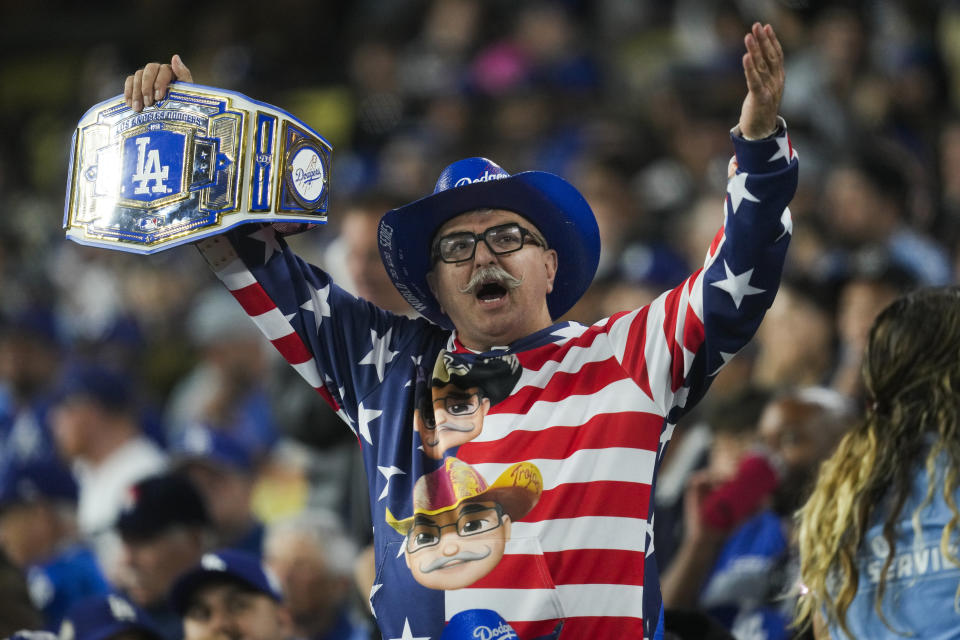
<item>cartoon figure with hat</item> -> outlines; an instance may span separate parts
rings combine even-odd
[[[443,467],[421,477],[415,484],[413,497],[414,515],[398,521],[387,508],[386,515],[387,523],[406,537],[404,556],[415,580],[426,587],[441,590],[457,589],[469,586],[485,576],[499,563],[511,534],[511,524],[527,515],[536,504],[543,490],[542,476],[536,466],[528,462],[516,463],[507,469],[489,486],[476,469],[455,457],[446,457]]]
[[[516,355],[511,355],[465,361],[443,349],[438,356],[431,377],[429,400],[425,389],[420,391],[417,409],[414,413],[414,425],[420,436],[424,452],[432,459],[442,459],[445,452],[472,440],[481,433],[484,420],[491,407],[507,397],[520,376],[520,366]]]

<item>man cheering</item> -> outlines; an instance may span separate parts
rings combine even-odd
[[[600,255],[598,229],[590,206],[574,187],[556,175],[533,170],[512,175],[483,157],[460,160],[444,169],[432,194],[384,214],[377,234],[384,264],[397,289],[424,318],[411,319],[386,312],[339,289],[324,272],[296,258],[270,225],[242,227],[198,243],[212,269],[280,352],[350,425],[363,448],[375,533],[377,575],[370,599],[384,638],[438,638],[451,618],[468,611],[494,611],[522,639],[559,634],[573,638],[654,638],[663,633],[653,534],[651,492],[660,457],[679,417],[702,397],[716,373],[749,340],[775,296],[792,226],[787,208],[797,185],[797,161],[778,111],[784,84],[783,53],[771,27],[755,24],[745,39],[743,66],[748,90],[733,138],[737,170],[728,183],[721,228],[708,250],[703,267],[648,306],[619,313],[592,326],[557,321],[589,287]],[[537,505],[510,524],[510,536],[498,565],[471,584],[432,589],[416,581],[404,557],[408,540],[386,514],[417,514],[429,519],[480,490],[464,477],[433,483],[452,456],[483,478],[496,478],[500,490],[527,486],[526,466],[534,466],[543,478]],[[429,456],[414,422],[418,381],[428,380],[442,351],[448,369],[469,368],[492,358],[516,356],[520,373],[506,397],[490,406],[476,437]],[[127,104],[137,109],[163,98],[171,80],[193,80],[176,55],[169,65],[150,64],[127,79]],[[434,553],[443,554],[443,539],[456,540],[441,530]]]

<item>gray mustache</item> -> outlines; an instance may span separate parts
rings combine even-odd
[[[458,289],[461,293],[473,295],[485,283],[496,281],[509,292],[519,287],[524,278],[516,278],[502,268],[496,265],[487,265],[476,270],[465,287]]]
[[[440,569],[449,564],[456,561],[472,561],[484,559],[491,553],[487,548],[485,553],[481,553],[464,550],[451,557],[444,557],[438,558],[425,565],[421,566],[421,572],[428,573]]]

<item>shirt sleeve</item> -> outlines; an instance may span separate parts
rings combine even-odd
[[[702,397],[716,373],[751,339],[776,295],[792,230],[792,222],[788,206],[797,188],[798,158],[790,142],[785,123],[781,118],[776,134],[762,140],[750,141],[731,131],[735,153],[736,173],[729,181],[723,202],[718,201],[718,214],[722,214],[722,224],[707,251],[703,266],[677,287],[666,292],[646,307],[612,316],[607,322],[607,329],[618,359],[635,382],[652,398],[673,424],[686,408]]]
[[[381,383],[397,356],[428,323],[424,320],[414,320],[388,312],[369,302],[356,297],[334,284],[327,273],[297,257],[270,225],[245,225],[198,243],[199,250],[215,273],[265,336],[294,369],[319,392],[357,434],[358,407],[366,396]]]

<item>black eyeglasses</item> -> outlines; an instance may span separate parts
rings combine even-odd
[[[500,255],[508,254],[520,250],[529,238],[532,243],[543,248],[546,244],[534,233],[516,223],[508,223],[490,227],[478,234],[467,231],[455,232],[441,237],[435,244],[433,250],[433,261],[438,258],[447,263],[457,263],[469,260],[474,257],[478,240],[484,241],[493,254]]]
[[[449,416],[457,417],[474,415],[481,406],[483,396],[481,392],[475,392],[470,394],[456,394],[440,397],[433,400],[433,404],[443,403],[443,408]],[[437,426],[435,416],[429,415],[424,418],[425,426],[429,429],[433,429]]]
[[[455,527],[458,537],[468,537],[481,534],[495,529],[502,525],[503,509],[498,503],[492,507],[481,507],[477,505],[470,505],[473,507],[461,514],[455,522],[444,525],[438,525],[427,522],[416,522],[407,535],[406,550],[410,553],[414,553],[422,549],[438,545],[443,528]]]

